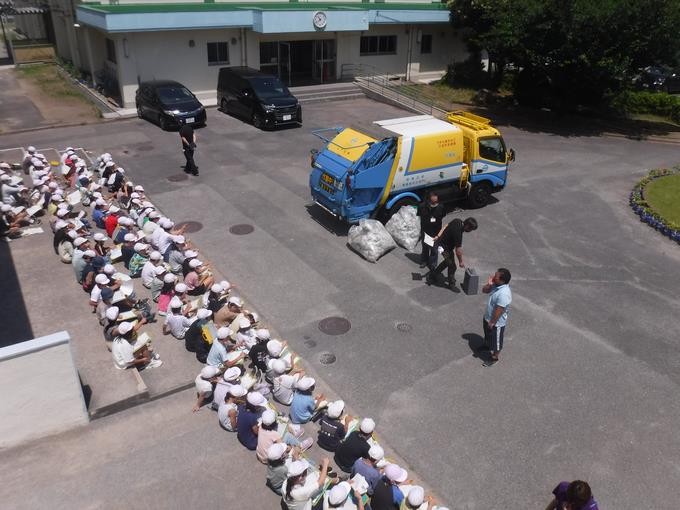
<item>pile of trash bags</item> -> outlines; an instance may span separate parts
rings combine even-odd
[[[361,219],[359,224],[351,227],[348,234],[348,242],[351,248],[367,260],[374,263],[383,255],[396,247],[396,243],[388,232],[383,224],[377,220],[371,219]]]
[[[379,220],[369,219],[360,220],[359,224],[351,227],[348,234],[349,246],[367,260],[374,263],[381,257],[398,245],[410,251],[416,247],[420,238],[420,220],[414,207],[410,206],[403,206],[384,226]]]

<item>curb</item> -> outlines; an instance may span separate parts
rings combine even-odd
[[[671,170],[667,168],[662,170],[651,170],[647,176],[637,183],[629,195],[629,204],[634,212],[640,217],[640,221],[648,225],[670,240],[680,244],[680,232],[675,225],[670,225],[656,212],[652,208],[644,198],[644,188],[651,182],[659,178],[676,175],[680,175],[677,169]]]

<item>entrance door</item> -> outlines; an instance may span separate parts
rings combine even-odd
[[[331,39],[314,41],[313,56],[314,65],[313,66],[313,77],[316,82],[321,83],[325,83],[335,81],[336,77],[336,63],[335,40]]]

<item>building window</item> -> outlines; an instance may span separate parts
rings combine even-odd
[[[107,60],[113,63],[117,63],[116,55],[115,44],[113,40],[107,38],[106,41],[106,48]]]
[[[430,34],[422,34],[421,39],[421,44],[420,53],[423,54],[431,54],[432,52],[432,35]]]
[[[360,56],[379,55],[383,55],[396,54],[397,40],[397,35],[391,35],[389,36],[362,36],[360,40]]]
[[[208,65],[218,65],[229,64],[229,53],[228,42],[210,42],[212,43],[207,43]]]

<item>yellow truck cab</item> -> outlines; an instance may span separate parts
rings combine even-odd
[[[507,166],[512,157],[506,153],[503,139],[487,120],[480,117],[456,112],[449,115],[448,122],[426,115],[384,120],[365,125],[314,131],[327,144],[320,152],[313,151],[310,190],[315,203],[333,215],[350,223],[355,223],[364,218],[378,218],[386,220],[404,205],[415,205],[423,199],[428,191],[436,191],[442,201],[467,199],[474,208],[486,205],[490,193],[503,189],[506,182]],[[324,136],[327,131],[336,132],[332,139]]]

